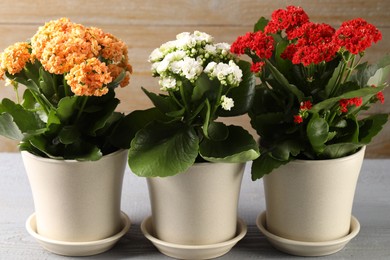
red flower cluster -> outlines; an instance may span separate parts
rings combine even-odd
[[[257,73],[261,71],[265,64],[265,62],[254,62],[256,63],[252,63],[250,70],[254,73]]]
[[[293,38],[297,38],[296,44],[290,44],[281,55],[282,58],[291,60],[293,64],[298,64],[302,63],[305,67],[311,64],[317,64],[323,62],[323,61],[328,62],[332,60],[335,56],[339,48],[333,41],[333,37],[335,32],[334,28],[327,24],[317,24],[309,22],[293,31],[290,35]]]
[[[340,111],[344,113],[347,113],[348,111],[348,107],[354,106],[358,107],[362,105],[363,100],[362,97],[354,97],[356,98],[346,99],[342,99],[339,101]]]
[[[383,92],[378,92],[376,95],[376,97],[380,102],[382,105],[384,103],[385,99]]]
[[[253,51],[259,58],[268,59],[271,57],[274,49],[274,41],[272,36],[266,34],[261,31],[258,31],[254,33],[249,32],[243,36],[239,36],[235,42],[231,46],[231,52],[238,54],[244,54],[248,50]]]
[[[248,50],[252,51],[258,56],[258,60],[267,59],[272,56],[274,49],[272,45],[274,42],[270,35],[273,34],[285,32],[289,44],[281,55],[282,58],[290,60],[294,64],[302,64],[306,66],[323,62],[328,62],[335,58],[338,52],[345,49],[353,54],[357,54],[362,51],[371,46],[372,42],[376,42],[382,38],[380,31],[373,25],[360,18],[344,22],[337,31],[328,24],[318,24],[310,22],[308,16],[301,7],[289,6],[285,9],[278,9],[272,13],[272,18],[264,28],[264,33],[260,31],[253,33],[248,33],[243,36],[239,36],[235,42],[231,45],[231,52],[238,54],[243,54]],[[253,64],[255,71],[261,66]]]
[[[287,10],[279,9],[272,13],[272,19],[264,29],[265,33],[277,33],[283,30],[285,30],[288,35],[296,29],[296,28],[301,26],[309,21],[309,17],[302,8],[293,6],[289,6],[285,9]]]
[[[299,113],[300,114],[292,116],[294,117],[294,123],[299,124],[303,122],[303,119],[307,117],[308,116],[307,111],[311,109],[312,108],[312,104],[311,101],[307,100],[300,103],[300,108]]]
[[[382,39],[382,35],[380,31],[373,25],[368,23],[362,18],[358,18],[349,21],[343,22],[341,26],[337,31],[335,35],[335,43],[340,46],[342,46],[352,54],[357,54],[364,51],[366,49],[371,46],[372,42],[376,42]]]

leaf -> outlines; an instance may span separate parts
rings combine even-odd
[[[351,154],[355,152],[359,147],[364,146],[360,144],[348,143],[337,143],[335,144],[327,145],[323,151],[322,157],[326,158],[327,159],[331,159],[340,158]]]
[[[210,103],[208,99],[206,99],[205,103],[206,107],[205,108],[206,110],[203,125],[202,129],[203,131],[204,136],[207,138],[209,138],[208,133],[208,128],[210,123],[210,119],[211,109]]]
[[[327,141],[329,134],[329,126],[327,122],[324,118],[319,117],[319,115],[315,113],[310,120],[307,126],[307,136],[314,150],[317,154],[320,154],[323,150],[325,146],[325,142]]]
[[[234,100],[234,107],[230,111],[222,110],[220,111],[219,116],[224,117],[230,117],[235,116],[242,115],[248,112],[252,105],[254,101],[255,94],[256,88],[256,80],[254,74],[250,70],[250,64],[244,61],[240,61],[238,64],[243,73],[242,81],[239,86],[230,90],[228,96]]]
[[[336,82],[339,76],[343,63],[341,61],[334,71],[331,78],[329,80],[325,87],[325,94],[327,99],[329,97],[332,92],[333,94],[333,89],[335,88]]]
[[[258,145],[251,135],[243,128],[238,126],[232,125],[228,126],[229,134],[225,140],[219,141],[212,140],[204,138],[200,144],[199,153],[205,160],[213,162],[224,162],[235,163],[244,162],[256,159],[259,155]]]
[[[40,129],[45,128],[45,124],[40,118],[38,114],[28,110],[24,109],[21,105],[17,104],[16,104],[12,101],[6,98],[4,98],[0,104],[0,111],[8,113],[13,119],[13,120],[18,127],[21,132],[23,133],[27,133],[30,131],[34,131]]]
[[[0,115],[0,135],[11,139],[20,141],[22,140],[24,136],[22,132],[20,131],[18,126],[14,121],[11,115],[7,113],[4,113]]]
[[[130,142],[135,136],[138,131],[143,128],[148,124],[154,121],[165,121],[166,116],[162,112],[156,108],[151,108],[144,110],[137,110],[132,112],[121,119],[117,124],[113,130],[109,138],[110,143],[119,148],[126,149],[130,148]]]
[[[261,178],[265,175],[270,173],[275,169],[283,165],[288,163],[290,161],[283,161],[272,158],[269,153],[262,153],[259,158],[253,161],[251,169],[251,175],[252,181],[254,181]]]
[[[313,106],[310,111],[313,112],[317,113],[324,109],[329,109],[337,102],[342,99],[348,99],[356,97],[361,97],[370,95],[374,95],[382,90],[386,87],[382,85],[375,88],[371,87],[368,87],[348,92],[336,97],[330,98],[321,102],[318,103]]]
[[[71,125],[69,126],[64,126],[59,133],[58,137],[59,137],[60,142],[63,144],[71,144],[75,142],[80,136],[80,132],[77,126]]]
[[[289,155],[296,156],[303,150],[303,147],[301,147],[301,143],[297,140],[292,139],[290,140],[286,140],[278,142],[274,145],[273,145],[272,149],[269,153],[270,156],[275,159],[281,161],[287,161],[291,160],[291,156]]]
[[[297,98],[299,102],[303,101],[304,97],[304,93],[301,91],[294,85],[290,84],[286,78],[284,76],[270,61],[266,60],[265,61],[266,63],[276,81],[278,82],[283,89],[289,93],[291,93]]]
[[[116,88],[122,81],[125,78],[126,74],[126,70],[123,69],[119,75],[111,82],[107,85],[110,88]]]
[[[164,113],[168,113],[172,111],[176,111],[181,109],[181,107],[178,107],[177,104],[174,103],[170,97],[162,95],[158,95],[151,92],[150,92],[144,88],[142,88],[142,89],[146,95],[147,95],[154,105],[154,106],[160,110]]]
[[[377,115],[372,115],[363,119],[359,121],[360,126],[359,131],[359,140],[361,144],[369,144],[371,141],[373,137],[374,137],[381,131],[383,127],[386,123],[388,119],[388,114],[375,114]]]
[[[251,123],[252,127],[255,129],[259,136],[273,136],[273,135],[278,129],[276,128],[284,118],[284,116],[285,116],[283,112],[277,112],[273,113],[269,113],[254,115],[250,115],[251,119],[250,123]]]
[[[269,21],[266,18],[262,17],[256,22],[256,24],[254,26],[254,32],[260,31],[264,31],[265,26],[267,25]]]
[[[79,96],[68,96],[63,98],[62,98],[58,104],[58,106],[56,112],[57,115],[61,122],[66,122],[74,115],[76,107],[77,107],[77,103]],[[82,98],[86,98],[84,97],[79,97]]]
[[[215,80],[210,80],[206,73],[201,73],[197,80],[196,80],[194,89],[191,98],[192,101],[198,101],[202,99],[205,95],[206,93],[212,91],[216,92],[220,84],[217,78],[213,79]],[[206,94],[206,99],[208,96]]]
[[[194,129],[185,125],[181,122],[166,124],[156,122],[152,122],[137,132],[134,139],[132,140],[129,152],[128,163],[132,171],[137,175],[143,177],[160,177],[171,176],[186,171],[195,161],[198,154],[199,146],[199,139]]]
[[[225,140],[228,136],[229,134],[229,130],[227,126],[224,123],[220,122],[211,122],[209,125],[208,131],[208,135],[211,140],[217,141],[221,141]]]

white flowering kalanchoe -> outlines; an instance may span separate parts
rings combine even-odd
[[[234,102],[232,98],[227,97],[224,95],[222,95],[221,98],[221,107],[225,110],[231,111],[230,110],[234,107]]]
[[[154,76],[161,77],[159,82],[162,91],[177,91],[184,80],[194,83],[203,72],[207,74],[210,79],[217,78],[223,86],[229,87],[237,87],[240,83],[242,79],[242,71],[234,61],[234,57],[230,52],[230,45],[226,43],[219,43],[213,44],[213,37],[203,32],[195,31],[194,33],[184,32],[177,35],[175,40],[164,43],[160,47],[153,50],[149,57],[149,61],[152,65],[151,69]]]

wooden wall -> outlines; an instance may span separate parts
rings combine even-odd
[[[95,26],[113,34],[127,43],[129,48],[129,56],[134,69],[134,73],[130,85],[118,92],[121,99],[120,110],[125,112],[149,107],[150,103],[140,89],[141,85],[153,91],[158,89],[157,79],[150,77],[150,66],[147,60],[151,51],[166,41],[174,39],[175,35],[181,32],[199,30],[212,34],[217,42],[233,42],[237,36],[251,30],[254,24],[260,16],[269,17],[273,10],[291,5],[297,5],[303,7],[308,14],[312,21],[328,23],[337,28],[343,21],[354,18],[361,17],[376,25],[383,32],[383,40],[367,51],[366,59],[370,61],[376,61],[385,53],[390,52],[390,0],[231,0],[131,0],[127,1],[115,0],[90,0],[86,1],[68,0],[0,0],[0,51],[17,41],[23,41],[34,35],[38,27],[48,21],[62,17],[68,17],[74,22],[81,23],[88,26]],[[390,157],[390,122],[368,148],[367,157]],[[380,112],[390,113],[390,87],[386,91],[387,101],[384,105],[379,105],[367,113]],[[16,143],[0,137],[0,152],[9,151],[17,151]],[[3,80],[0,84],[0,98],[14,96],[11,88],[5,87]],[[245,116],[230,121],[243,124],[250,131],[248,120]]]

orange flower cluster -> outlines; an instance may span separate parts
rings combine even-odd
[[[30,45],[27,43],[23,42],[19,42],[12,45],[5,49],[3,53],[0,53],[0,79],[4,79],[3,78],[5,71],[13,75],[20,72],[23,69],[27,62],[31,61],[31,56],[29,52]]]
[[[46,71],[53,74],[65,74],[65,77],[73,92],[77,95],[91,95],[100,96],[108,92],[106,85],[113,80],[124,71],[126,72],[125,77],[120,84],[121,88],[125,86],[129,83],[130,76],[132,69],[128,59],[128,52],[126,44],[111,34],[105,32],[98,28],[92,27],[85,27],[80,24],[73,23],[67,18],[62,18],[57,20],[51,21],[40,27],[37,32],[31,39],[31,46],[26,43],[20,43],[10,47],[0,56],[1,67],[0,68],[0,78],[6,72],[13,74],[20,72],[28,61],[38,60]]]

